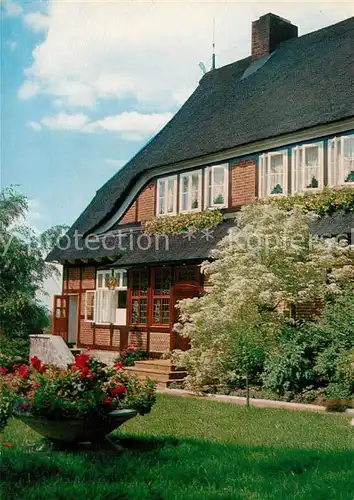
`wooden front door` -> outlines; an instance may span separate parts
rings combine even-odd
[[[53,318],[52,331],[54,335],[58,335],[62,337],[67,343],[68,339],[68,311],[69,297],[66,295],[55,295],[54,297],[53,314]]]
[[[189,284],[178,284],[173,287],[172,299],[173,298],[172,326],[173,329],[173,324],[179,322],[180,313],[179,309],[175,307],[178,301],[188,298],[192,298],[198,296],[201,292],[201,288],[199,285]],[[189,339],[180,335],[176,332],[172,330],[171,336],[172,338],[171,345],[171,349],[180,349],[184,351],[189,349],[190,343]]]

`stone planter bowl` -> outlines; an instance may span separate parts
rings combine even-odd
[[[15,413],[14,416],[26,424],[38,433],[53,442],[65,444],[76,444],[86,442],[97,443],[104,442],[107,435],[112,432],[124,423],[137,415],[137,411],[130,409],[112,411],[106,418],[101,418],[89,420],[81,420],[77,419],[65,420],[50,420],[43,417],[39,417]]]

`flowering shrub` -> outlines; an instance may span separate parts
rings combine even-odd
[[[296,348],[286,345],[276,360],[279,349],[278,334],[289,320],[290,311],[302,304],[311,303],[315,300],[335,299],[343,294],[344,284],[352,281],[354,276],[354,249],[351,245],[343,249],[336,241],[326,241],[313,237],[309,231],[312,215],[306,213],[299,207],[286,211],[272,204],[255,203],[242,208],[237,217],[238,227],[221,241],[213,254],[214,261],[202,264],[202,272],[208,276],[211,287],[209,292],[198,298],[186,299],[179,302],[180,322],[173,327],[182,335],[190,338],[191,349],[184,352],[176,352],[173,357],[174,363],[187,369],[186,387],[198,390],[219,384],[232,384],[250,377],[257,378],[262,370],[262,363],[265,358],[273,358],[268,374],[272,381],[269,386],[280,385],[299,376],[300,370],[303,380],[295,389],[300,390],[312,381],[313,359],[308,363],[302,352],[302,343]],[[353,331],[351,322],[350,336]]]
[[[113,367],[109,367],[86,354],[80,354],[75,357],[75,363],[67,369],[60,369],[56,367],[44,365],[37,357],[33,357],[29,366],[21,365],[15,373],[2,375],[0,382],[0,394],[8,393],[12,396],[13,412],[18,413],[39,416],[54,420],[69,419],[88,419],[107,416],[111,411],[125,408],[134,409],[142,415],[149,412],[155,401],[155,383],[149,380],[142,384],[137,378],[127,375],[122,368],[122,364],[118,363]]]
[[[9,418],[11,414],[11,402],[10,398],[6,397],[5,395],[1,395],[0,398],[0,433],[6,426]]]
[[[135,346],[129,345],[125,348],[125,349],[120,352],[119,356],[115,359],[115,363],[121,363],[123,367],[124,366],[134,366],[135,362],[136,361],[143,360],[147,358],[147,352]]]
[[[218,210],[210,210],[208,211],[193,213],[182,213],[175,216],[160,216],[156,217],[150,221],[146,221],[145,226],[145,233],[152,235],[162,235],[169,236],[178,234],[189,231],[194,232],[204,229],[210,229],[217,226],[222,221],[223,217],[222,213]]]
[[[273,204],[284,210],[291,210],[296,206],[300,206],[304,212],[314,212],[320,215],[329,214],[339,209],[346,210],[354,210],[354,189],[350,187],[334,188],[325,187],[323,190],[315,193],[307,193],[283,197],[269,197],[260,202],[264,204]]]

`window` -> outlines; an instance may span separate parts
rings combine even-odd
[[[345,185],[350,183],[354,183],[354,135],[349,136],[335,137],[328,143],[328,183],[330,186],[341,185]]]
[[[205,171],[205,208],[221,208],[227,206],[228,186],[228,165],[226,164],[208,167]]]
[[[165,177],[167,178],[158,179],[157,184],[157,207],[156,211],[157,215],[163,215],[176,214],[177,208],[177,176]]]
[[[126,325],[127,279],[127,271],[123,269],[115,270],[103,270],[97,271],[96,284],[96,290],[88,290],[85,294],[85,321],[94,322],[98,324],[113,324]]]
[[[153,274],[153,314],[152,323],[156,325],[169,325],[170,317],[170,300],[171,278],[171,271],[168,269],[156,269]]]
[[[320,143],[297,146],[292,149],[292,192],[295,193],[323,187],[323,144],[321,141]]]
[[[200,211],[201,207],[201,171],[200,170],[181,174],[180,179],[180,212]]]
[[[264,154],[260,156],[259,190],[259,197],[265,197],[273,195],[286,195],[288,191],[288,154],[287,150],[280,151]]]
[[[147,314],[148,292],[148,270],[135,270],[131,272],[131,292],[132,296],[131,303],[131,324],[138,324],[147,325]]]

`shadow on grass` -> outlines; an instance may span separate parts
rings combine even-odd
[[[157,500],[252,499],[304,498],[319,499],[334,498],[351,499],[354,488],[353,470],[354,460],[354,450],[332,451],[304,449],[262,447],[252,447],[189,439],[133,437],[126,435],[120,438],[120,443],[124,448],[124,452],[53,452],[27,453],[21,448],[4,450],[0,470],[4,498],[33,500],[50,499],[76,500],[80,496],[96,500],[136,500]]]

